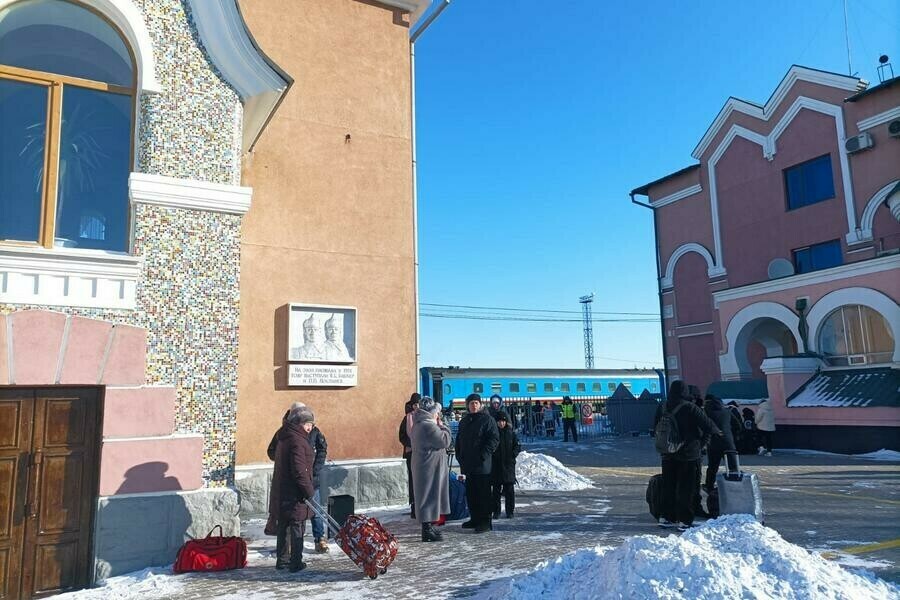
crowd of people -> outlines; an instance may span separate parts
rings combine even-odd
[[[755,413],[747,408],[740,411],[736,402],[732,401],[726,406],[721,399],[712,394],[701,397],[700,390],[677,379],[671,383],[666,401],[659,404],[653,424],[657,448],[661,455],[662,483],[659,524],[663,528],[676,527],[683,530],[692,526],[696,518],[710,518],[709,511],[702,506],[702,489],[708,498],[716,492],[716,477],[723,460],[730,454],[738,454],[739,450],[762,443],[755,449],[760,455],[772,456],[772,439],[775,428],[774,417],[770,401],[766,399],[759,404]],[[706,475],[702,478],[702,458],[704,454],[708,457]],[[677,444],[667,447],[667,440],[677,438]]]

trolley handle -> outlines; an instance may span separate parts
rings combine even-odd
[[[319,504],[310,498],[307,498],[304,502],[311,508],[316,515],[324,520],[332,531],[334,535],[337,535],[341,527],[333,517]]]

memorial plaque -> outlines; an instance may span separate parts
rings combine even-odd
[[[291,363],[289,367],[288,385],[293,386],[326,387],[332,386],[337,387],[351,387],[357,385],[358,366],[354,365],[301,364]]]

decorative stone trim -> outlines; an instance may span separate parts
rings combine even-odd
[[[812,357],[776,357],[763,360],[760,368],[766,375],[775,374],[812,374],[825,366],[820,359]]]
[[[174,208],[242,215],[249,211],[253,188],[140,173],[132,173],[129,178],[129,197],[132,204],[148,204]]]
[[[860,132],[888,122],[900,117],[900,106],[898,106],[888,110],[857,122],[857,126]]]
[[[697,194],[703,191],[701,184],[697,184],[683,189],[661,198],[655,201],[651,201],[651,203],[654,208],[658,208],[673,203],[677,201]]]
[[[51,306],[63,306],[120,309],[134,309],[136,285],[140,275],[143,262],[141,258],[124,254],[90,250],[64,249],[46,249],[38,247],[19,247],[8,246],[0,248],[0,303]]]
[[[664,276],[661,278],[660,283],[662,289],[666,289],[674,287],[674,270],[677,262],[682,256],[690,252],[694,252],[703,257],[706,262],[708,267],[707,271],[709,279],[722,276],[726,274],[725,269],[717,265],[709,251],[703,246],[697,243],[691,242],[683,244],[674,250],[668,260]]]

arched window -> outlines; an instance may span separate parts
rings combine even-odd
[[[23,0],[0,10],[0,199],[0,240],[51,247],[70,247],[116,251],[128,250],[128,178],[132,161],[132,129],[136,81],[133,55],[117,30],[100,15],[76,3],[63,0]]]
[[[846,305],[835,310],[822,322],[819,335],[819,349],[830,365],[839,366],[891,363],[895,341],[888,323],[882,315],[869,307],[858,305]]]

